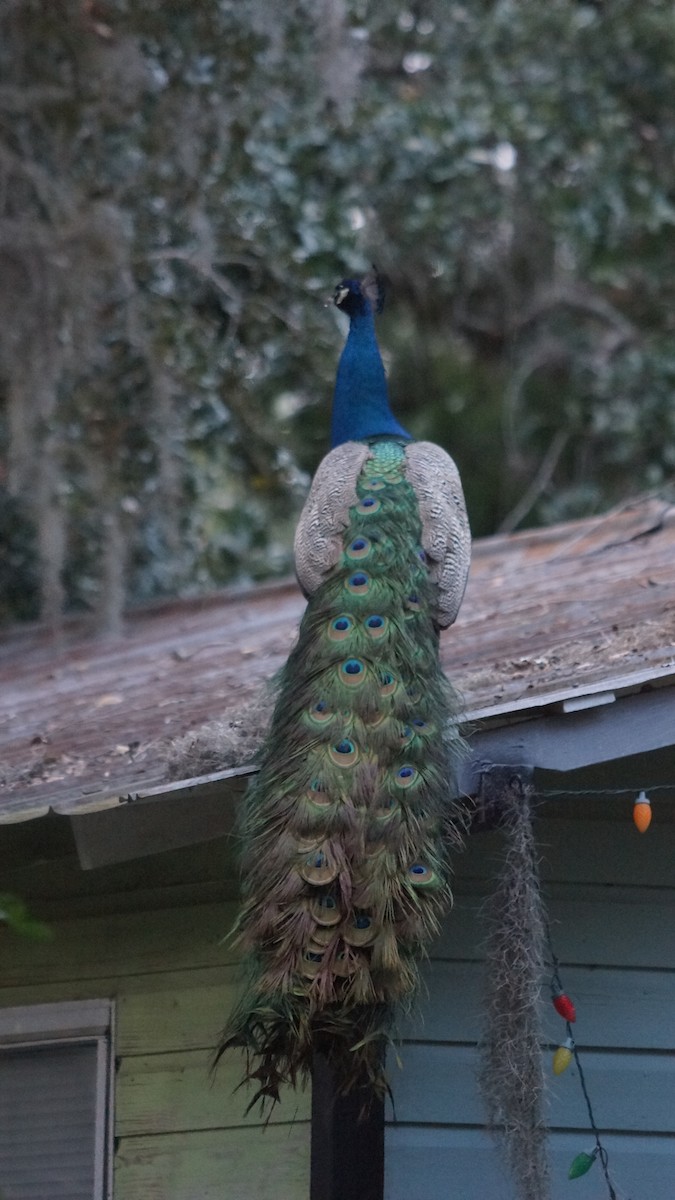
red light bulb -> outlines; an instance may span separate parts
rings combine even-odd
[[[554,1007],[560,1016],[566,1021],[570,1023],[574,1023],[576,1019],[576,1012],[575,1007],[571,999],[562,991],[553,992],[552,1001]]]

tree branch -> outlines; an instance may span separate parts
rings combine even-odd
[[[555,434],[547,451],[531,483],[519,501],[503,520],[499,527],[499,532],[511,532],[517,528],[520,523],[534,506],[548,486],[554,473],[561,456],[568,443],[570,435],[568,431],[559,429]]]

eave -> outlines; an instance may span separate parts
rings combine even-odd
[[[37,818],[51,811],[71,816],[84,864],[93,865],[106,853],[131,857],[231,832],[236,803],[253,768],[236,764],[205,776],[191,774],[173,783],[163,779],[169,740],[211,719],[235,717],[245,699],[280,667],[293,640],[303,602],[294,583],[286,582],[247,591],[232,591],[204,599],[171,602],[129,614],[123,638],[97,641],[82,620],[68,623],[59,644],[41,627],[14,630],[0,654],[0,753],[5,749],[5,787],[0,792],[0,820],[9,823]],[[471,790],[481,763],[505,761],[562,772],[674,745],[675,733],[675,509],[664,500],[646,499],[600,518],[475,542],[470,584],[459,620],[442,638],[443,667],[462,695],[472,754],[460,781],[463,790]]]

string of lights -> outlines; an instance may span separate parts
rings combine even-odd
[[[652,816],[651,801],[646,793],[675,792],[675,781],[665,783],[655,783],[639,789],[639,793],[635,797],[636,785],[628,785],[612,788],[572,788],[568,787],[556,789],[544,788],[537,788],[533,807],[543,807],[547,800],[559,798],[624,796],[632,794],[635,796],[632,813],[634,825],[640,833],[645,833],[651,824]],[[508,763],[492,763],[486,769],[486,773],[494,769],[511,770],[515,773],[524,769],[524,764]],[[467,793],[466,799],[470,799]]]
[[[567,787],[556,789],[542,788],[536,787],[536,800],[562,797],[628,795],[636,793],[636,786],[632,784],[615,788],[573,788]],[[671,791],[675,793],[675,781],[663,783],[644,785],[640,790],[640,796],[646,801],[647,793],[666,791]],[[497,769],[512,770],[515,774],[525,769],[531,769],[527,764],[507,763],[496,763],[492,762],[488,765],[490,770]]]
[[[564,989],[561,978],[559,961],[553,947],[550,927],[546,924],[546,936],[552,972],[551,977],[551,997],[554,1008],[565,1021],[567,1036],[565,1041],[554,1053],[552,1066],[555,1074],[559,1075],[574,1061],[587,1110],[591,1129],[595,1142],[593,1149],[589,1152],[584,1150],[575,1157],[569,1167],[568,1178],[573,1179],[581,1177],[589,1171],[597,1159],[601,1164],[610,1200],[619,1200],[609,1173],[609,1155],[602,1142],[599,1129],[597,1125],[579,1053],[573,1034],[572,1026],[576,1021],[576,1012],[574,1004]]]
[[[583,1151],[576,1155],[569,1166],[568,1178],[572,1180],[584,1176],[599,1160],[610,1200],[620,1200],[609,1172],[609,1155],[601,1139],[577,1045],[574,1038],[572,1026],[576,1021],[576,1008],[563,986],[559,961],[554,951],[550,928],[546,922],[545,929],[551,968],[551,1000],[554,1008],[564,1021],[567,1035],[553,1054],[552,1067],[554,1075],[560,1075],[574,1062],[588,1115],[589,1123],[595,1143],[590,1151]],[[651,822],[652,812],[648,793],[675,792],[675,782],[661,782],[640,788],[637,796],[635,784],[609,788],[537,788],[535,804],[543,805],[546,800],[556,798],[626,796],[633,795],[633,821],[639,833],[645,833]],[[491,763],[490,767],[518,772],[523,767],[513,763]]]
[[[574,789],[567,788],[559,789],[537,789],[537,798],[548,798],[564,796],[599,796],[622,795],[630,794],[635,792],[635,786],[628,786],[617,788],[606,788],[592,789],[588,788]],[[675,791],[675,782],[644,786],[639,792],[646,797],[646,792]]]

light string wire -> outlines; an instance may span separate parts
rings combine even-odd
[[[650,785],[645,785],[640,788],[633,785],[609,789],[604,788],[596,789],[585,788],[579,789],[538,789],[537,794],[538,798],[547,798],[563,796],[603,796],[632,794],[641,790],[646,793],[662,791],[675,791],[675,782]]]
[[[648,794],[652,792],[667,791],[675,791],[675,781],[657,784],[631,785],[614,788],[562,788],[558,789],[536,788],[536,801],[543,800],[554,797],[629,795],[641,790]],[[494,769],[512,770],[516,774],[524,770],[532,770],[532,764],[506,763],[489,762],[481,773],[488,773]]]
[[[600,1133],[595,1118],[571,1023],[566,1020],[566,1028],[579,1078],[580,1085],[588,1113],[590,1126],[595,1139],[596,1147],[596,1152],[601,1164],[607,1187],[610,1200],[618,1200],[617,1193],[612,1183],[609,1173],[609,1155],[601,1140]],[[559,968],[560,964],[553,947],[550,925],[546,922],[546,937],[552,968],[552,984],[561,992],[565,992],[560,975]]]

